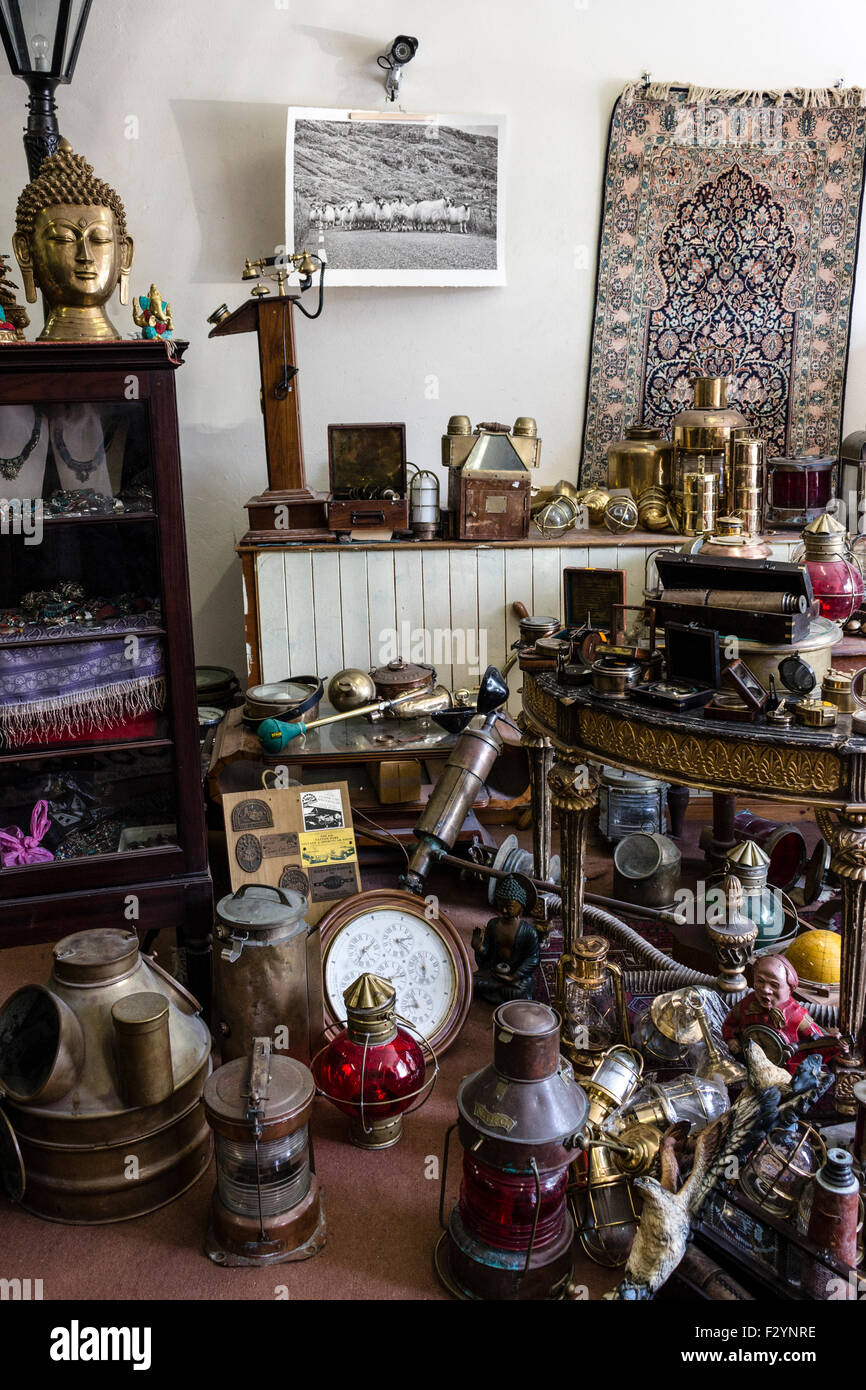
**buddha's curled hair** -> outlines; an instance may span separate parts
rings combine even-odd
[[[96,177],[93,169],[83,156],[76,154],[71,148],[63,147],[43,161],[38,174],[23,190],[18,200],[16,212],[16,231],[28,236],[32,234],[35,218],[42,209],[57,204],[68,204],[80,206],[105,206],[113,212],[121,237],[126,235],[125,211],[118,194],[107,184]]]

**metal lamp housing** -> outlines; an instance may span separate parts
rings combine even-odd
[[[30,177],[35,179],[44,158],[57,152],[61,136],[58,129],[54,93],[57,85],[71,82],[93,0],[44,0],[38,9],[19,0],[4,0],[0,7],[0,35],[12,74],[25,80],[29,89],[29,114],[24,139]]]

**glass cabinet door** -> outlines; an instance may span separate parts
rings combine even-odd
[[[160,576],[159,537],[145,402],[142,401],[0,404],[0,761],[0,841],[0,865],[17,869],[28,865],[25,840],[36,840],[33,818],[48,822],[37,843],[57,860],[127,852],[177,843],[176,778],[168,704],[169,673]]]

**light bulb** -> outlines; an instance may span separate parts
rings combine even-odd
[[[34,71],[45,72],[49,71],[49,62],[50,42],[43,34],[35,34],[31,43]]]

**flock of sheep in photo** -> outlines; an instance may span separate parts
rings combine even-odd
[[[365,199],[356,198],[346,203],[314,202],[309,206],[309,224],[323,229],[396,231],[469,233],[474,208],[470,204],[455,201],[449,197],[418,201],[378,196]]]

